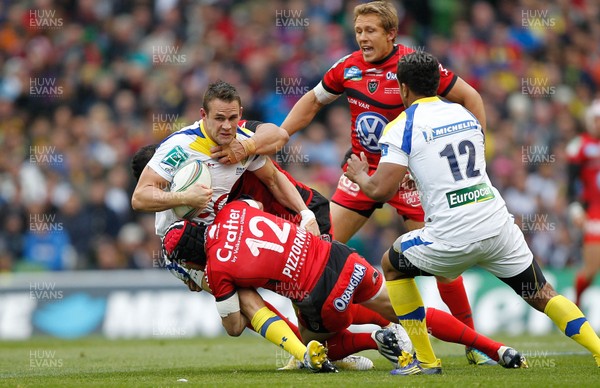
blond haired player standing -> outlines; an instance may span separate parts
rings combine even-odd
[[[347,176],[371,198],[382,200],[391,197],[409,168],[415,180],[425,210],[426,222],[423,228],[409,232],[398,238],[389,251],[384,254],[382,264],[390,297],[395,311],[412,340],[417,357],[391,373],[399,375],[428,374],[440,373],[441,364],[433,352],[424,321],[425,311],[414,277],[420,275],[438,275],[453,278],[475,265],[482,267],[507,284],[529,304],[549,317],[561,331],[591,352],[600,367],[600,340],[583,314],[572,301],[558,294],[546,280],[527,245],[522,232],[515,223],[498,191],[492,185],[486,173],[483,130],[477,120],[465,107],[444,101],[435,95],[438,84],[438,60],[428,53],[413,53],[402,58],[398,64],[397,76],[403,102],[407,109],[387,127],[379,143],[382,150],[382,158],[374,174],[368,175],[369,166],[366,157],[353,155],[348,161]],[[499,361],[518,367],[527,365],[517,352],[503,349]]]

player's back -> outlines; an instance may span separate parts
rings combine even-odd
[[[205,247],[207,255],[206,275],[213,293],[217,298],[230,292],[233,285],[240,287],[262,287],[270,289],[287,297],[300,300],[313,288],[322,272],[329,257],[330,244],[315,237],[304,229],[298,227],[292,223],[257,209],[242,201],[234,201],[223,208],[217,215],[213,224],[207,230]]]
[[[397,148],[408,155],[408,166],[416,182],[425,215],[426,231],[429,236],[451,243],[462,244],[480,240],[498,234],[499,227],[508,221],[508,213],[504,202],[499,193],[492,185],[487,175],[484,151],[484,137],[481,126],[471,113],[459,104],[449,103],[437,97],[431,97],[418,100],[387,127],[381,140],[384,163],[388,153],[398,152]]]

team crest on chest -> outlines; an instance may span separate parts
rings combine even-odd
[[[373,79],[367,81],[367,88],[369,92],[369,93],[373,94],[378,88],[379,84],[379,80]]]

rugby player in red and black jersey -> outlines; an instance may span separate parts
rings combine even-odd
[[[232,202],[223,207],[210,226],[198,225],[181,220],[181,227],[174,225],[166,232],[164,244],[170,249],[180,237],[182,228],[191,229],[197,250],[174,256],[174,260],[181,260],[186,268],[205,271],[202,283],[203,288],[213,294],[224,326],[231,335],[239,335],[248,322],[248,313],[253,316],[262,313],[252,310],[241,313],[239,291],[262,287],[273,291],[293,301],[298,310],[299,323],[303,342],[328,340],[328,345],[339,344],[334,356],[330,350],[331,360],[346,356],[343,352],[352,347],[354,351],[378,348],[378,335],[367,338],[360,350],[358,344],[343,344],[359,339],[358,334],[349,333],[346,329],[355,320],[353,306],[361,305],[393,321],[398,321],[386,291],[382,274],[353,250],[342,243],[325,241],[290,222],[260,210],[261,204],[251,200]],[[427,311],[428,330],[435,336],[445,341],[455,342],[476,347],[498,361],[503,345],[475,332],[447,313],[429,307]],[[410,341],[404,340],[397,350],[412,353]],[[393,354],[386,354],[380,349],[381,354],[393,362]],[[375,333],[383,334],[387,330],[379,330]],[[436,373],[441,373],[441,367],[436,369]]]
[[[354,10],[354,27],[356,40],[360,49],[342,58],[327,71],[320,83],[307,93],[297,102],[281,125],[290,135],[307,126],[323,106],[330,103],[346,92],[351,114],[351,153],[358,156],[364,151],[370,165],[370,174],[374,173],[380,158],[378,141],[387,123],[395,118],[404,110],[396,79],[396,69],[399,58],[415,50],[394,42],[397,34],[398,18],[394,6],[384,0],[357,5]],[[359,187],[345,177],[342,173],[332,199],[331,212],[335,240],[346,242],[364,225],[375,209],[384,205],[372,200],[360,191]],[[479,93],[454,73],[440,65],[440,82],[438,94],[453,102],[460,103],[473,113],[484,128],[486,120],[483,102]],[[462,277],[452,280],[436,276],[441,297],[454,315],[470,327],[474,328],[471,309],[464,287]],[[410,230],[421,228],[424,224],[424,215],[417,192],[412,185],[402,185],[394,197],[389,202],[405,220],[406,227]],[[277,146],[268,147],[267,143],[260,139],[250,140],[252,147],[244,146],[234,140],[228,147],[214,147],[212,156],[224,163],[235,162],[244,158],[259,148],[268,155],[277,152]],[[467,357],[470,363],[481,365],[492,363],[480,354],[467,348]]]
[[[575,224],[583,228],[583,266],[576,275],[575,286],[576,298],[575,303],[580,306],[581,296],[593,281],[595,276],[600,270],[600,100],[595,100],[587,110],[585,124],[587,131],[573,139],[567,146],[567,152],[569,163],[569,173],[568,198],[571,202],[569,208],[571,217]]]

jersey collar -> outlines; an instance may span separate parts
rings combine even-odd
[[[375,62],[369,62],[374,65],[379,65],[384,63],[388,60],[394,55],[398,52],[398,46],[396,45],[394,45],[392,50],[387,56],[380,60]]]
[[[205,155],[210,156],[210,148],[217,146],[217,143],[212,140],[207,134],[204,127],[204,120],[200,120],[199,125],[199,132],[197,138],[190,144],[190,148]]]
[[[440,101],[440,98],[437,96],[432,96],[430,97],[424,97],[414,101],[413,104],[424,103],[428,103]]]

